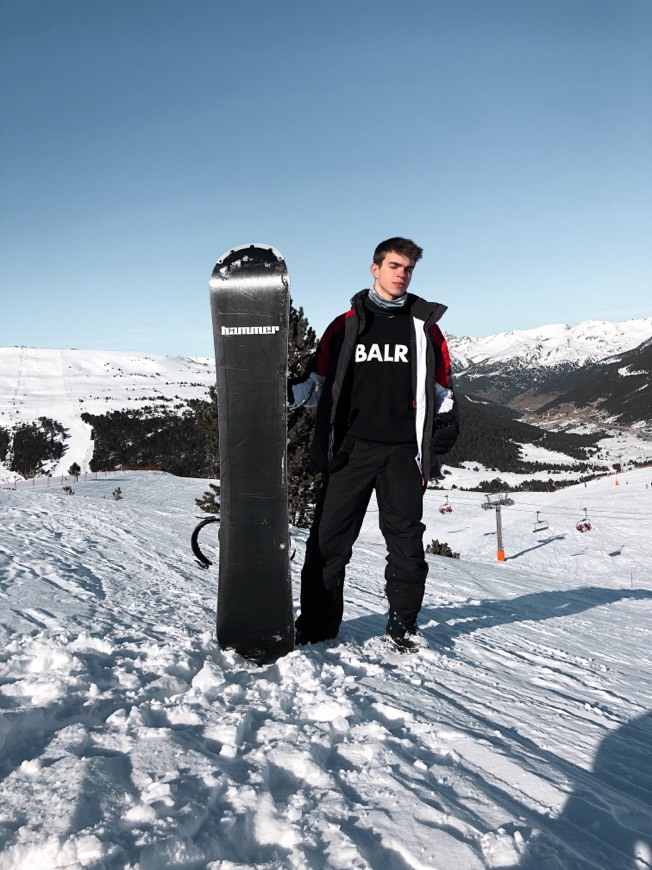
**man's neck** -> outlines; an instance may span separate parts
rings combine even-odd
[[[381,294],[374,286],[369,292],[369,298],[375,305],[384,310],[395,310],[403,308],[407,300],[407,293],[403,293],[400,297],[393,299]]]

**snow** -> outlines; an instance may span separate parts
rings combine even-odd
[[[567,364],[581,365],[603,359],[635,348],[652,336],[652,316],[640,319],[614,323],[603,321],[585,321],[572,327],[562,324],[551,324],[528,330],[512,330],[483,338],[447,336],[454,371],[458,373],[478,363],[503,363],[507,361],[520,362],[524,365],[555,366]]]
[[[632,371],[628,365],[619,369],[618,370],[618,374],[623,377],[632,376],[639,376],[646,375],[647,372],[640,370]]]
[[[1,347],[0,352],[0,426],[9,430],[44,416],[61,423],[67,432],[66,451],[61,460],[48,463],[45,469],[55,476],[63,475],[76,462],[83,472],[88,472],[93,453],[92,430],[81,418],[82,413],[103,414],[116,410],[135,410],[147,407],[163,412],[186,406],[190,400],[208,399],[209,387],[216,382],[213,359],[180,357],[138,353],[77,350],[56,350],[25,347]],[[548,325],[532,330],[511,331],[482,339],[448,337],[455,373],[459,372],[473,364],[484,361],[502,362],[509,360],[530,366],[580,363],[621,353],[638,345],[652,335],[652,317],[618,323],[588,321],[571,328],[563,324]],[[649,441],[638,441],[632,432],[625,435],[632,458],[649,457]],[[607,439],[602,450],[612,462],[618,458],[614,439]],[[0,462],[0,482],[14,481],[15,475]],[[564,415],[551,426],[568,424]],[[601,428],[609,428],[608,422],[600,421]],[[557,455],[546,457],[557,463]],[[614,423],[614,433],[622,428]],[[620,369],[623,375],[635,373]]]
[[[62,460],[50,469],[55,475],[63,474],[75,461],[83,471],[88,470],[93,451],[90,426],[81,420],[81,413],[104,414],[115,410],[136,409],[151,406],[166,410],[191,399],[207,399],[209,385],[215,384],[214,362],[205,358],[191,358],[137,353],[77,350],[57,350],[22,347],[0,347],[0,426],[9,429],[19,424],[32,422],[42,416],[54,419],[68,430],[67,450]],[[14,478],[0,463],[0,481]]]
[[[80,413],[150,406],[165,408],[206,396],[215,376],[212,361],[127,353],[0,347],[0,425],[8,428],[47,415],[65,425],[70,448],[49,477],[23,481],[0,466],[0,646],[0,870],[19,868],[327,868],[511,868],[515,870],[642,870],[652,868],[652,676],[648,662],[652,629],[652,468],[632,470],[552,493],[514,493],[514,505],[501,510],[506,563],[496,562],[496,512],[482,510],[483,494],[459,490],[497,477],[516,485],[523,477],[468,464],[445,475],[443,491],[426,492],[424,540],[446,541],[461,559],[428,556],[431,571],[420,622],[431,649],[414,656],[399,656],[380,640],[384,627],[383,577],[385,550],[372,503],[347,575],[345,620],[338,641],[298,650],[270,666],[259,668],[216,645],[214,634],[217,570],[201,571],[190,556],[189,537],[197,521],[195,502],[208,483],[156,473],[87,474],[93,445]],[[601,462],[650,461],[649,441],[620,428],[600,445]],[[572,464],[573,460],[534,445],[521,445],[523,459]],[[307,533],[293,529],[295,606]],[[64,494],[62,474],[76,460],[83,470],[72,495]],[[201,544],[215,564],[220,557],[214,525],[203,530]],[[544,327],[533,343],[564,342],[568,326]],[[648,319],[619,326],[636,345],[651,325]],[[604,354],[604,324],[582,325]],[[519,342],[517,333],[494,339],[494,351]],[[593,525],[590,534],[574,530],[586,511]],[[569,478],[576,472],[542,472],[524,477]],[[549,529],[532,533],[538,511]],[[438,513],[447,496],[453,513]]]
[[[127,472],[79,481],[71,497],[55,484],[0,490],[0,777],[0,868],[78,868],[399,868],[558,870],[641,870],[652,867],[652,533],[652,468],[644,468],[552,493],[514,493],[515,505],[502,510],[506,563],[496,562],[495,512],[481,510],[482,494],[446,490],[454,512],[441,516],[442,492],[426,492],[424,540],[448,541],[460,560],[429,556],[430,574],[420,623],[431,648],[412,657],[392,652],[382,641],[384,547],[372,504],[347,575],[345,620],[338,640],[297,650],[274,664],[258,668],[215,643],[216,570],[201,571],[190,557],[189,536],[197,521],[194,502],[207,483],[154,472]],[[307,533],[293,529],[295,598]],[[214,525],[203,532],[202,545],[211,559],[219,556]],[[574,529],[586,506],[594,529],[582,536]],[[538,509],[550,528],[536,536],[531,529]],[[111,498],[119,485],[124,499]]]

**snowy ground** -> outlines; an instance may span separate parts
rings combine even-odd
[[[197,569],[189,553],[189,538],[204,483],[156,473],[127,473],[75,485],[73,497],[54,486],[0,491],[0,870],[11,868],[343,868],[473,870],[477,868],[642,870],[652,867],[652,524],[652,468],[549,494],[524,494],[502,512],[507,562],[496,563],[495,514],[480,508],[481,495],[448,491],[453,513],[439,514],[444,492],[426,493],[426,540],[447,541],[462,559],[430,558],[430,578],[421,621],[431,649],[416,656],[394,655],[377,638],[384,629],[382,586],[384,549],[371,511],[349,570],[345,620],[339,640],[296,651],[273,665],[258,668],[214,644],[216,572]],[[296,533],[295,593],[306,533]],[[587,506],[594,528],[583,536],[574,529]],[[536,536],[531,529],[538,508],[550,527]],[[212,526],[201,537],[207,553],[217,555]],[[119,485],[124,499],[110,497]]]
[[[60,462],[48,470],[57,475],[64,474],[74,461],[87,472],[93,453],[90,425],[82,421],[81,413],[105,414],[115,410],[130,410],[150,406],[166,411],[190,399],[207,399],[209,386],[215,383],[214,363],[206,358],[187,358],[141,353],[43,349],[24,347],[0,347],[0,426],[10,429],[22,423],[30,423],[42,416],[50,417],[64,426],[69,436],[66,454]],[[0,481],[14,480],[15,476],[0,463]]]
[[[209,388],[215,381],[214,361],[207,358],[189,358],[137,353],[78,350],[59,350],[22,347],[0,347],[0,425],[10,431],[20,424],[33,422],[42,416],[51,418],[63,425],[67,433],[66,452],[61,460],[47,463],[45,470],[61,478],[75,461],[85,473],[89,470],[93,453],[92,428],[80,418],[82,413],[104,414],[116,410],[135,410],[150,406],[161,412],[169,411],[194,399],[207,399]],[[606,426],[611,435],[600,442],[599,464],[612,466],[616,463],[629,460],[638,462],[652,460],[651,433],[641,428],[624,429]],[[578,479],[584,471],[542,471],[521,475],[487,469],[479,476],[473,471],[477,463],[468,463],[469,469],[452,469],[446,485],[475,486],[481,480],[490,480],[499,477],[513,486],[527,479]],[[570,467],[577,465],[574,458],[525,443],[519,448],[522,459],[529,462],[546,461]],[[0,484],[14,483],[17,476],[0,461]],[[647,330],[652,319],[648,318],[640,322],[642,330]]]

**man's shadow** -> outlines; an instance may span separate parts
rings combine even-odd
[[[541,591],[506,599],[492,599],[475,603],[441,607],[423,607],[420,613],[420,622],[424,625],[423,633],[433,648],[452,648],[456,637],[472,633],[477,630],[522,621],[540,621],[577,614],[598,606],[608,605],[624,599],[652,600],[652,590],[638,589],[611,589],[600,587],[580,587],[572,590]],[[438,623],[433,627],[427,626],[428,620]]]
[[[652,713],[647,713],[608,735],[602,742],[596,755],[592,772],[568,762],[560,762],[560,767],[573,785],[573,792],[558,818],[534,814],[528,820],[542,832],[533,838],[520,862],[508,870],[631,870],[650,870],[652,866]],[[499,599],[441,607],[423,607],[419,619],[432,649],[453,649],[456,637],[482,629],[523,621],[540,621],[578,614],[595,607],[612,604],[622,600],[652,600],[652,589],[610,589],[599,587],[580,587],[576,589],[536,592],[509,599]],[[378,613],[345,622],[360,639],[382,632],[386,617]],[[545,752],[552,766],[555,762],[554,753]]]
[[[609,734],[601,743],[590,773],[577,767],[577,778],[571,795],[558,818],[541,817],[539,824],[541,831],[529,845],[526,853],[515,870],[544,870],[561,867],[576,870],[603,868],[610,870],[642,870],[652,867],[652,712],[648,712]]]

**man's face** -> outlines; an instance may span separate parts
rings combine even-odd
[[[381,297],[389,301],[399,298],[406,293],[411,280],[414,265],[414,261],[397,252],[388,252],[380,266],[372,263],[371,270],[375,280],[374,287]]]

